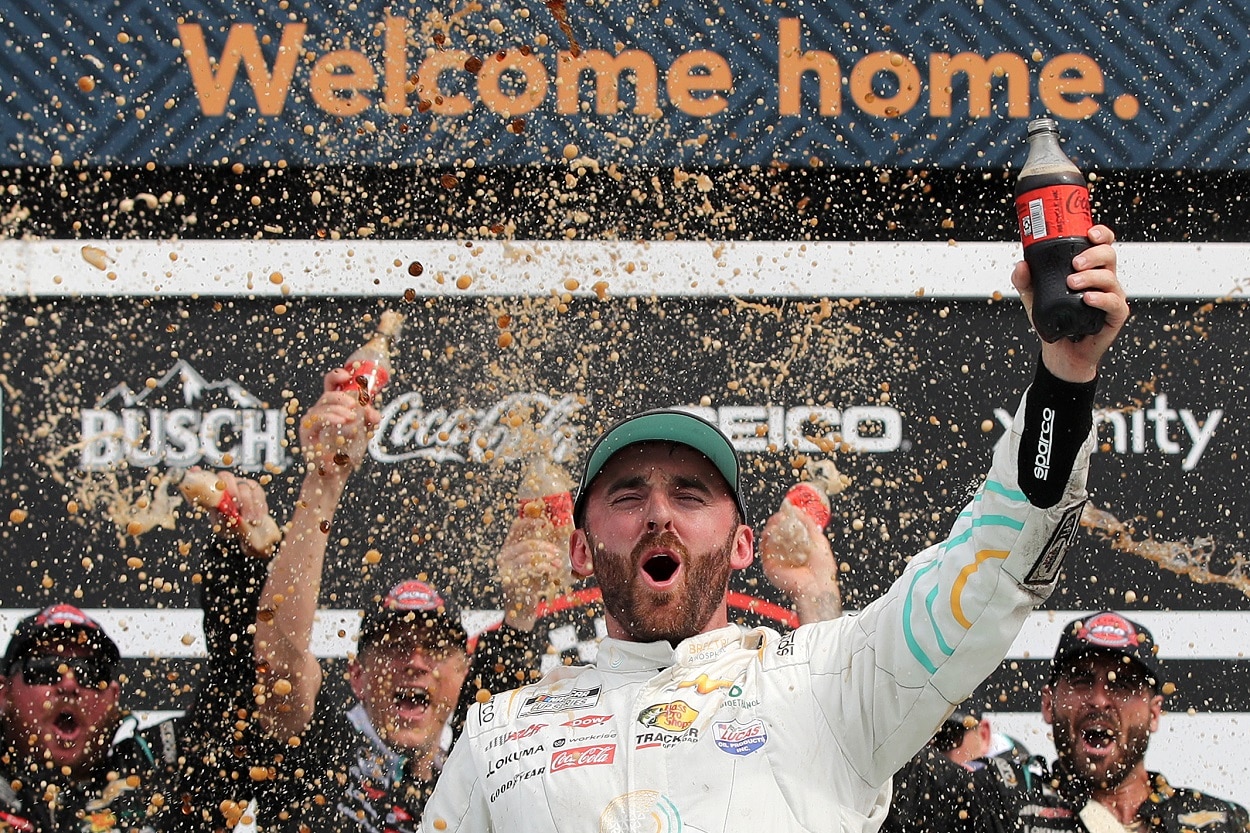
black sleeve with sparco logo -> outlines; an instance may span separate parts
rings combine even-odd
[[[1042,508],[1054,506],[1062,497],[1077,454],[1092,426],[1092,410],[1097,380],[1086,383],[1071,383],[1055,377],[1039,359],[1035,379],[1027,393],[1019,450],[1019,484],[1032,505]]]

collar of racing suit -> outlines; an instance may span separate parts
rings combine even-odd
[[[595,662],[595,667],[612,672],[653,671],[677,665],[699,665],[707,662],[728,650],[744,646],[757,650],[764,644],[764,635],[758,631],[752,631],[733,624],[719,629],[699,634],[682,641],[675,647],[664,641],[645,643],[606,638],[602,641]]]

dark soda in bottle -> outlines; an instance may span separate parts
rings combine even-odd
[[[1089,246],[1088,231],[1092,224],[1088,186],[1081,172],[1060,148],[1057,122],[1050,118],[1037,118],[1028,123],[1028,155],[1018,177],[1015,192],[1015,204],[1025,258],[1031,273],[1034,297],[1032,313],[1034,327],[1044,341],[1053,342],[1065,337],[1075,339],[1098,332],[1106,321],[1103,311],[1083,304],[1083,293],[1068,290],[1066,277],[1073,272],[1072,259]]]

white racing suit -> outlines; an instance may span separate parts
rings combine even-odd
[[[604,639],[593,666],[557,668],[535,684],[500,694],[474,707],[425,812],[422,830],[666,833],[714,831],[875,831],[888,813],[891,775],[925,744],[945,718],[1001,662],[1028,614],[1052,590],[1062,557],[1078,526],[1092,439],[1084,439],[1058,503],[1045,511],[1030,504],[1016,482],[1019,436],[1012,430],[997,445],[989,477],[956,521],[948,539],[916,556],[888,592],[857,615],[803,626],[784,636],[773,630],[728,627],[689,638],[677,646]]]

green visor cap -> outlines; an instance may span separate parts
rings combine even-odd
[[[733,495],[742,523],[748,523],[748,517],[740,494],[739,479],[740,467],[736,452],[728,438],[713,424],[691,413],[669,409],[658,409],[644,412],[624,419],[611,426],[599,439],[591,449],[582,475],[574,508],[574,517],[580,525],[590,484],[613,455],[627,446],[650,441],[677,443],[695,449],[709,459],[725,479]]]

